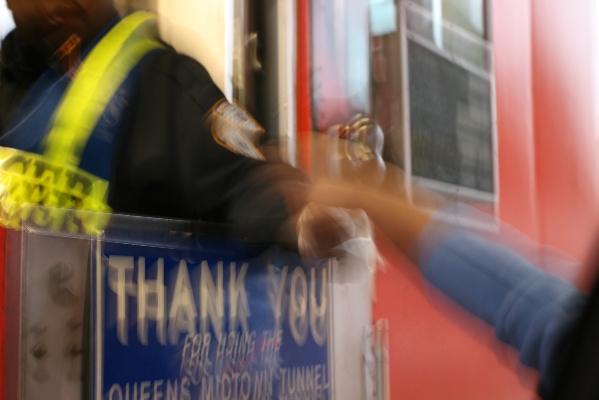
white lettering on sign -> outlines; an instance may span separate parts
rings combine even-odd
[[[273,381],[274,369],[267,369],[266,370],[258,371],[254,372],[254,384],[252,394],[252,399],[271,399],[273,394]]]
[[[232,372],[214,376],[209,376],[202,378],[199,400],[246,400],[250,399],[252,383],[250,374],[247,372]]]
[[[223,329],[224,310],[223,269],[223,264],[220,260],[217,264],[217,279],[216,286],[207,261],[202,261],[201,266],[200,296],[201,314],[201,332],[204,333],[208,332],[208,316],[216,335],[219,336]]]
[[[205,259],[198,266],[194,276],[200,278],[198,283],[192,283],[187,262],[181,259],[169,276],[171,284],[166,283],[164,259],[160,257],[147,269],[145,257],[138,257],[110,255],[108,262],[108,286],[116,296],[116,334],[121,345],[128,345],[128,332],[130,324],[128,317],[130,296],[137,299],[137,338],[142,345],[148,345],[149,324],[154,322],[157,342],[162,345],[178,345],[182,334],[194,336],[197,332],[208,334],[211,326],[218,341],[219,364],[223,365],[232,360],[238,360],[252,341],[247,339],[249,332],[248,320],[251,316],[249,296],[245,284],[249,264],[244,262],[238,270],[236,262],[229,263],[229,285],[224,284],[224,263],[219,261],[211,267]],[[303,267],[297,266],[290,275],[286,265],[277,273],[274,265],[269,265],[266,293],[270,303],[275,323],[275,332],[280,331],[283,321],[287,320],[294,341],[301,347],[310,333],[318,346],[325,346],[328,334],[328,281],[326,268],[321,270],[322,276],[318,281],[315,268],[309,269],[310,281]],[[225,286],[228,290],[228,332],[225,331]],[[167,298],[167,287],[173,287],[172,294],[169,289]],[[237,334],[239,327],[245,336]],[[133,274],[137,266],[136,280]],[[148,276],[156,277],[148,280]]]
[[[310,272],[311,272],[309,312],[310,314],[310,330],[315,341],[320,347],[325,345],[328,331],[327,314],[327,287],[328,289],[326,269],[322,269],[322,276],[320,297],[320,301],[317,302],[315,269],[313,267]]]
[[[164,263],[161,257],[152,268],[156,268],[156,280],[145,280],[145,257],[140,257],[138,261],[138,277],[137,284],[138,292],[137,296],[138,300],[138,320],[137,324],[138,332],[138,338],[141,344],[148,345],[148,320],[156,321],[156,333],[159,344],[166,345],[166,329],[165,306],[166,291],[164,283]],[[149,301],[152,297],[156,300],[153,302]]]
[[[308,331],[307,304],[308,302],[308,288],[307,279],[304,270],[300,267],[296,267],[293,272],[291,279],[289,311],[289,324],[292,335],[296,343],[301,347],[305,342],[307,337]]]
[[[136,294],[136,287],[132,280],[134,265],[134,258],[122,256],[110,256],[109,261],[108,283],[111,289],[117,296],[117,337],[121,344],[128,345],[128,335],[127,331],[128,327],[127,310],[127,298]]]
[[[110,400],[180,400],[185,399],[190,400],[191,398],[188,390],[189,382],[183,379],[180,384],[178,380],[173,381],[160,379],[153,381],[146,381],[131,383],[127,383],[122,386],[117,383],[112,385],[108,393],[104,398]]]
[[[250,315],[249,303],[244,283],[246,274],[248,267],[247,263],[242,264],[242,266],[238,276],[236,278],[236,264],[231,261],[230,266],[229,304],[230,310],[230,318],[229,316],[230,331],[236,331],[239,322],[243,331],[249,332],[247,319]]]
[[[223,333],[217,338],[218,342],[216,347],[215,364],[218,371],[231,368],[232,365],[236,365],[237,367],[247,365],[252,361],[254,355],[255,349],[256,331],[246,332],[232,331],[228,333]]]
[[[180,371],[180,375],[189,377],[192,383],[197,386],[202,376],[212,374],[212,362],[209,357],[211,338],[211,333],[204,333],[206,334],[187,335],[185,339],[182,354],[182,358]]]
[[[277,329],[273,330],[264,330],[262,334],[261,349],[261,365],[268,365],[274,367],[278,367],[280,359],[279,354],[280,348],[282,345],[282,336],[283,332],[282,329]]]
[[[166,320],[166,290],[164,274],[164,260],[160,257],[150,269],[155,271],[156,279],[151,280],[146,278],[145,257],[139,257],[137,261],[137,283],[133,282],[134,257],[111,255],[109,259],[108,283],[110,288],[117,296],[117,338],[122,345],[128,345],[128,297],[137,297],[137,327],[139,343],[148,346],[148,321],[156,321],[156,336],[159,343],[166,346],[168,333],[168,342],[172,345],[178,344],[181,333],[192,335],[196,333],[198,314],[194,294],[186,260],[179,261],[168,317],[168,330]],[[201,276],[199,286],[200,312],[199,316],[200,330],[205,334],[211,325],[217,337],[223,332],[224,320],[224,301],[223,262],[218,262],[216,268],[216,280],[212,273],[207,261],[202,261],[201,266]],[[248,329],[248,319],[251,315],[248,296],[245,286],[245,280],[248,264],[243,263],[238,274],[235,262],[230,264],[229,299],[229,313],[230,329],[234,330],[239,325],[245,333]]]
[[[310,268],[310,283],[303,268],[298,266],[292,271],[288,292],[284,291],[287,287],[288,265],[282,268],[278,277],[274,265],[268,265],[269,286],[267,292],[275,321],[276,327],[281,327],[281,321],[285,316],[284,312],[288,301],[288,311],[287,318],[292,336],[297,345],[302,346],[305,342],[310,331],[314,340],[320,347],[325,345],[328,333],[328,288],[327,269],[322,269],[322,274],[320,282],[320,294],[317,290],[316,268]]]
[[[315,365],[289,368],[281,368],[280,373],[281,379],[279,387],[279,399],[307,398],[314,399],[329,398],[323,394],[330,389],[327,371],[326,364],[319,364]]]
[[[283,298],[288,266],[284,266],[281,272],[280,278],[277,278],[275,271],[275,267],[271,264],[268,265],[268,274],[271,285],[268,289],[268,296],[273,311],[276,327],[281,327],[281,320],[283,316]]]
[[[195,334],[197,312],[193,296],[187,265],[185,260],[181,260],[179,264],[173,297],[169,314],[169,340],[172,345],[177,345],[181,331],[189,334]]]

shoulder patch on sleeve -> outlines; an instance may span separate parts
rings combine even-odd
[[[209,117],[213,137],[216,142],[230,151],[248,157],[256,159],[264,160],[264,157],[257,147],[264,133],[264,129],[247,111],[237,104],[232,104],[224,100],[215,105]]]

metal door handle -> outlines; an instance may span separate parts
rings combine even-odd
[[[258,32],[253,32],[249,34],[246,44],[247,42],[248,51],[250,55],[250,66],[254,72],[258,72],[262,70],[262,65],[258,58]]]

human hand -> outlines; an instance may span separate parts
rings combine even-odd
[[[349,234],[345,230],[343,226],[333,213],[332,208],[314,203],[310,203],[304,207],[297,220],[298,242],[298,247],[300,255],[304,258],[330,258],[334,257],[339,258],[343,255],[339,247],[341,244],[349,238]]]

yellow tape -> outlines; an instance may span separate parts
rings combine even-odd
[[[103,227],[103,223],[108,218],[107,214],[93,217],[85,213],[85,210],[100,213],[108,213],[112,210],[106,203],[108,192],[108,182],[75,167],[56,162],[36,154],[0,147],[0,224],[8,228],[20,229],[23,220],[29,220],[41,227],[72,233],[81,232],[90,233]],[[28,204],[54,208],[52,209],[38,209],[25,206]]]

